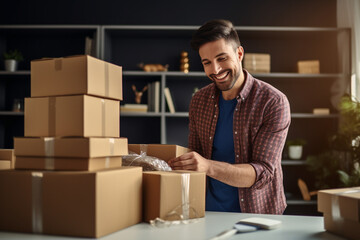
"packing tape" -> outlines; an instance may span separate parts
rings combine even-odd
[[[190,173],[182,173],[181,176],[182,197],[182,211],[183,219],[186,220],[190,218],[189,215],[189,211],[190,207],[189,200],[190,180]]]
[[[48,135],[51,136],[55,136],[56,120],[56,97],[49,97],[49,106],[48,113],[49,111],[48,128]]]
[[[110,157],[106,157],[105,162],[105,168],[109,168],[110,166]]]
[[[102,136],[105,136],[105,126],[106,128],[105,123],[105,112],[106,114],[105,109],[105,100],[103,99],[101,99],[102,107],[101,106],[102,110]]]
[[[105,96],[109,97],[109,64],[105,62]]]
[[[43,173],[39,172],[32,172],[32,231],[35,233],[42,233],[43,231],[42,207],[43,203],[42,202],[42,183]]]
[[[48,170],[53,170],[55,169],[54,162],[55,158],[53,157],[45,157],[45,169]]]
[[[45,137],[44,140],[45,144],[44,142],[44,147],[45,157],[53,157],[55,154],[54,148],[55,146],[54,142],[55,138],[53,137]]]
[[[114,151],[115,139],[113,138],[109,138],[110,150],[110,156],[113,156],[114,155]]]
[[[344,219],[345,218],[341,217],[339,201],[339,197],[345,194],[359,193],[360,192],[360,188],[359,190],[350,190],[334,194],[335,196],[331,198],[331,213],[334,221],[340,224],[337,224],[338,227],[342,226],[342,221],[343,223]]]
[[[143,155],[143,153],[146,157],[147,153],[148,145],[146,144],[140,144],[140,154],[138,155]]]

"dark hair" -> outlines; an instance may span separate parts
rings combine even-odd
[[[192,38],[191,42],[191,46],[194,50],[198,51],[201,46],[206,43],[214,41],[221,39],[225,39],[226,42],[232,42],[234,45],[234,49],[240,46],[240,41],[237,33],[233,25],[230,21],[221,19],[212,20],[207,22],[196,31]]]

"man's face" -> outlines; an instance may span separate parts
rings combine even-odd
[[[240,75],[242,70],[241,61],[243,57],[243,48],[239,47],[235,51],[233,45],[229,42],[228,44],[224,39],[220,39],[215,41],[206,43],[199,48],[199,54],[206,74],[216,85],[221,91],[226,91],[232,89],[238,79]]]

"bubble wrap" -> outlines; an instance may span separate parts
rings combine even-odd
[[[141,152],[140,155],[133,152],[129,152],[129,155],[123,156],[123,161],[122,159],[123,166],[141,166],[143,169],[143,171],[172,171],[171,167],[165,161],[155,157],[146,155],[146,152]]]

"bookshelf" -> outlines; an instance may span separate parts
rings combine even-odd
[[[2,61],[0,68],[0,148],[13,148],[13,136],[24,136],[24,112],[12,112],[12,106],[15,99],[23,99],[30,96],[30,61],[36,59],[47,57],[60,57],[84,54],[86,38],[92,38],[93,50],[94,57],[100,57],[100,25],[0,25],[0,53],[10,50],[17,49],[24,55],[24,61],[20,62],[18,71],[14,72],[10,72],[4,71],[4,67]]]

